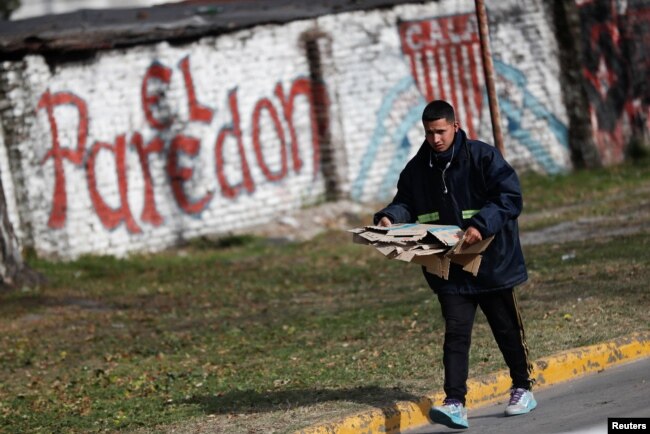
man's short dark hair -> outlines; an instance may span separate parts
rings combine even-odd
[[[450,104],[443,100],[434,100],[427,105],[424,110],[422,116],[422,122],[429,122],[434,121],[440,119],[444,119],[451,123],[455,122],[455,115],[454,108]]]

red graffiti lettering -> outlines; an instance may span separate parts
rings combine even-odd
[[[193,81],[190,69],[189,54],[179,63],[182,70],[188,99],[190,116],[190,120],[208,123],[212,120],[213,112],[208,108],[197,102]]]
[[[175,131],[175,136],[169,133],[172,119],[165,94],[171,83],[172,69],[156,62],[147,68],[141,84],[141,104],[146,120],[146,127],[154,129],[155,137],[145,144],[142,132],[133,132],[129,141],[126,133],[117,135],[114,142],[96,141],[86,152],[89,118],[86,102],[69,92],[51,93],[47,90],[39,100],[38,109],[45,109],[53,142],[40,164],[53,160],[54,173],[53,200],[48,225],[52,228],[61,228],[65,225],[67,208],[65,161],[84,169],[89,196],[95,212],[104,227],[112,231],[123,222],[130,233],[141,233],[142,229],[133,217],[129,202],[129,192],[132,200],[136,192],[129,190],[128,179],[133,176],[127,165],[128,146],[132,146],[137,153],[142,182],[143,196],[142,210],[139,216],[141,222],[157,226],[164,224],[164,219],[157,208],[154,181],[156,167],[151,160],[164,162],[173,197],[180,209],[189,214],[197,214],[203,211],[213,199],[214,193],[208,192],[198,199],[188,191],[190,181],[197,175],[194,168],[183,162],[201,154],[201,140]],[[320,169],[320,139],[327,136],[328,123],[327,110],[329,103],[325,87],[306,78],[298,78],[291,83],[286,92],[280,82],[274,88],[274,97],[266,96],[258,100],[249,112],[252,144],[254,159],[265,181],[277,182],[286,178],[291,169],[298,174],[304,165],[294,118],[296,114],[296,100],[304,97],[309,116],[314,177],[318,176]],[[232,121],[220,127],[214,145],[215,173],[223,198],[232,199],[243,192],[254,193],[256,185],[250,169],[242,131],[238,95],[236,88],[228,94],[228,105]],[[182,73],[189,109],[189,121],[212,123],[214,112],[198,101],[190,66],[190,59],[187,55],[177,64]],[[77,110],[79,122],[76,134],[76,144],[61,144],[61,126],[57,124],[58,106],[70,106]],[[109,197],[101,166],[104,159],[114,158],[117,193]],[[268,153],[275,152],[275,146],[265,146],[264,137],[272,137],[277,137],[279,159]]]
[[[412,75],[415,83],[427,102],[436,99],[450,99],[459,114],[459,118],[464,119],[469,137],[476,137],[476,132],[482,108],[481,77],[477,72],[482,66],[476,59],[480,59],[480,46],[477,26],[474,14],[461,14],[453,16],[414,21],[407,21],[400,23],[399,30],[403,53],[409,58]]]
[[[242,188],[250,192],[254,191],[254,184],[247,161],[245,154],[240,126],[240,122],[237,95],[237,90],[232,90],[229,95],[229,103],[232,119],[232,126],[221,128],[217,137],[215,149],[215,155],[217,178],[221,187],[224,196],[228,198],[236,197],[240,192]],[[224,167],[224,142],[228,136],[233,136],[236,140],[241,163],[241,169],[243,177],[239,184],[231,185],[226,177]]]
[[[293,169],[299,173],[303,164],[298,150],[299,144],[296,135],[296,129],[293,122],[294,103],[297,96],[302,95],[309,101],[309,117],[311,125],[311,141],[313,152],[314,177],[318,175],[320,160],[320,146],[319,137],[321,137],[321,133],[317,119],[316,107],[328,107],[327,93],[324,87],[319,85],[314,85],[318,87],[312,88],[312,82],[305,78],[299,78],[292,83],[289,93],[289,99],[285,98],[282,86],[278,83],[275,87],[275,93],[282,105],[285,119],[289,128],[289,132],[291,139],[291,153],[293,160]]]
[[[405,22],[400,25],[399,31],[401,36],[404,52],[408,54],[419,51],[425,48],[439,48],[443,46],[475,42],[477,37],[476,31],[472,21],[473,17],[471,14],[462,14],[453,16],[421,21],[409,22]]]
[[[99,142],[94,143],[89,152],[87,164],[87,180],[91,200],[102,223],[108,230],[113,229],[124,220],[128,230],[133,233],[139,233],[141,230],[134,220],[128,205],[127,195],[128,189],[126,171],[126,142],[125,135],[121,135],[117,137],[115,145]],[[97,179],[95,171],[97,156],[102,149],[111,152],[114,156],[116,162],[116,166],[120,204],[117,209],[113,209],[105,202],[100,193],[97,186]]]
[[[170,82],[172,73],[171,69],[157,63],[151,65],[146,72],[142,82],[141,91],[141,97],[143,109],[148,122],[153,128],[161,130],[166,128],[171,124],[171,119],[167,118],[158,119],[155,115],[161,101],[161,97],[164,93],[160,85],[152,91],[150,88],[150,83],[156,83],[152,80],[157,80],[168,86]]]
[[[185,167],[178,166],[178,154],[181,152],[194,157],[199,151],[200,147],[200,141],[196,138],[178,135],[172,141],[168,156],[167,165],[167,171],[171,181],[172,191],[177,202],[181,208],[186,212],[192,214],[200,213],[206,206],[212,198],[213,194],[209,193],[199,200],[195,202],[191,202],[184,191],[183,184],[192,177],[193,169]]]
[[[269,99],[263,98],[257,102],[253,112],[252,124],[253,130],[252,134],[254,150],[260,167],[266,178],[270,181],[277,181],[283,179],[287,173],[287,157],[286,144],[283,129],[279,119],[277,111]],[[262,146],[260,142],[260,118],[263,110],[267,110],[273,123],[277,135],[280,141],[280,149],[281,167],[275,174],[270,170],[264,159],[262,151]]]
[[[158,137],[155,138],[144,147],[142,136],[139,132],[135,132],[130,142],[135,148],[138,154],[143,176],[145,190],[144,199],[144,206],[141,215],[142,221],[150,223],[155,226],[159,226],[163,223],[163,219],[156,208],[152,177],[149,164],[149,154],[158,153],[162,152],[164,148],[164,142]]]
[[[66,159],[76,165],[80,165],[83,159],[88,132],[88,119],[87,106],[83,100],[71,93],[63,92],[52,94],[47,90],[40,99],[38,105],[38,110],[45,108],[47,113],[52,139],[52,146],[41,161],[42,165],[51,157],[54,163],[55,181],[52,207],[47,226],[54,228],[60,228],[64,226],[66,218],[67,202],[65,175],[62,159]],[[78,110],[79,120],[77,132],[77,138],[76,149],[64,148],[60,145],[57,122],[53,112],[56,106],[70,104]]]
[[[284,92],[281,83],[276,84],[275,93],[282,105],[284,116],[288,126],[291,142],[291,148],[294,171],[300,173],[303,163],[299,153],[299,145],[293,120],[295,98],[300,95],[304,95],[308,99],[310,107],[309,113],[311,124],[311,131],[313,154],[314,174],[317,174],[320,159],[319,144],[319,134],[312,95],[312,88],[311,83],[308,79],[300,78],[293,82],[289,93],[289,97],[285,98]]]

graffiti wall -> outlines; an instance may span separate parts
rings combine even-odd
[[[263,26],[175,46],[166,43],[97,53],[93,58],[52,64],[35,55],[0,65],[0,96],[12,109],[0,110],[8,163],[10,189],[15,200],[22,241],[41,254],[70,258],[86,253],[117,254],[140,250],[157,250],[200,235],[218,234],[271,221],[287,212],[323,200],[334,172],[342,196],[365,202],[387,201],[393,194],[400,170],[422,143],[421,112],[428,99],[445,98],[457,106],[459,121],[471,137],[493,142],[483,75],[473,0],[400,5],[390,9],[333,14],[280,26]],[[492,43],[508,161],[520,169],[554,173],[569,170],[566,111],[561,103],[558,64],[553,54],[557,49],[547,14],[538,0],[523,11],[515,0],[500,2],[489,9]],[[317,50],[305,48],[311,34],[318,38]]]
[[[591,0],[577,0],[581,26],[584,87],[588,96],[591,122],[595,142],[604,165],[623,161],[630,139],[634,136],[641,136],[650,129],[650,93],[647,82],[650,75],[650,60],[648,56],[648,46],[650,46],[650,6],[647,1]]]
[[[373,83],[373,89],[383,89],[373,119],[363,123],[372,127],[364,141],[346,140],[348,148],[360,142],[364,146],[347,150],[350,157],[350,195],[357,200],[388,200],[392,195],[401,169],[423,142],[420,119],[426,101],[445,98],[455,106],[461,126],[470,137],[492,143],[492,130],[481,56],[474,2],[457,2],[439,14],[409,13],[407,8],[398,8],[396,39],[388,36],[381,39],[395,43],[400,59],[385,70],[379,65],[371,64],[372,70],[380,71],[378,83]],[[525,12],[514,2],[499,2],[490,6],[489,15],[496,84],[500,107],[506,152],[509,162],[519,169],[554,174],[571,170],[566,109],[560,101],[559,63],[554,54],[558,50],[547,12],[539,2],[533,2]],[[360,97],[357,85],[342,97],[346,114],[355,112]]]
[[[166,44],[120,52],[101,53],[95,61],[62,65],[53,70],[38,56],[27,57],[21,64],[5,65],[5,85],[24,101],[4,116],[3,122],[21,126],[21,135],[5,136],[25,140],[7,144],[22,223],[28,223],[32,241],[40,252],[73,256],[91,252],[121,253],[133,249],[157,249],[192,237],[239,228],[268,220],[270,216],[318,201],[323,192],[314,96],[328,91],[310,80],[307,62],[295,37],[288,41],[277,39],[272,29],[261,28],[246,37],[202,41],[189,47],[171,47]],[[271,43],[282,55],[270,60],[265,51]],[[307,27],[296,24],[290,33],[298,35]],[[266,57],[263,69],[257,62]]]

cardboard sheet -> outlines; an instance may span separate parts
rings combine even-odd
[[[482,259],[481,253],[489,246],[493,237],[481,241],[470,246],[464,246],[464,232],[457,226],[409,223],[393,225],[389,227],[369,226],[349,230],[353,235],[353,242],[360,244],[372,246],[389,259],[396,259],[406,262],[412,262],[426,267],[427,271],[447,280],[451,263],[461,265],[463,270],[476,276],[479,270]]]

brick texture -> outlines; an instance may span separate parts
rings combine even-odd
[[[98,52],[93,58],[50,65],[38,54],[0,64],[0,119],[3,125],[2,180],[19,237],[24,245],[33,247],[40,255],[68,259],[84,254],[122,255],[135,251],[156,251],[198,236],[220,234],[264,223],[288,211],[335,198],[350,198],[359,202],[385,201],[392,196],[400,169],[423,142],[419,118],[427,99],[443,98],[455,103],[462,127],[473,137],[492,143],[491,125],[481,62],[473,0],[400,5],[389,9],[334,14],[280,25],[265,25],[177,45],[164,43]],[[517,169],[553,173],[570,171],[567,108],[563,105],[557,42],[553,32],[550,13],[536,0],[523,9],[516,0],[492,2],[489,11],[491,39],[507,158]]]

